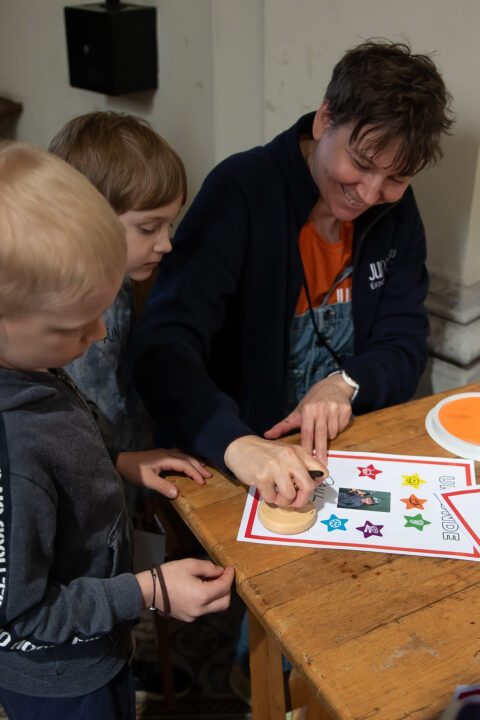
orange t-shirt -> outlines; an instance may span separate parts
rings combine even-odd
[[[320,306],[338,275],[351,264],[352,258],[353,222],[343,221],[340,228],[340,238],[338,242],[327,242],[320,235],[311,221],[307,221],[301,229],[299,237],[299,247],[313,308]],[[328,304],[351,301],[352,276],[348,275],[336,288],[329,299]],[[303,314],[309,308],[304,286],[302,286],[296,309],[297,314]]]

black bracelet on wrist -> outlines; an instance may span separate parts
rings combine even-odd
[[[170,613],[170,603],[167,590],[162,571],[161,565],[157,564],[151,568],[151,572],[153,583],[153,596],[152,603],[148,610],[155,611],[162,616],[168,616]],[[157,577],[159,582],[162,594],[163,610],[161,611],[155,606],[156,592],[156,583]]]
[[[156,595],[156,581],[157,575],[156,571],[154,567],[152,567],[150,571],[152,576],[153,586],[153,595],[152,602],[148,609],[151,611],[155,611],[156,609],[155,603]]]

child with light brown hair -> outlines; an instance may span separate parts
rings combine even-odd
[[[65,369],[84,393],[99,408],[99,422],[105,441],[117,459],[117,469],[128,480],[130,463],[136,464],[140,456],[132,457],[131,452],[142,451],[141,461],[145,478],[145,485],[169,497],[177,497],[177,487],[158,475],[164,471],[184,472],[201,485],[210,474],[198,460],[175,450],[147,450],[149,443],[145,410],[130,378],[126,358],[127,346],[135,317],[135,304],[131,281],[140,281],[148,279],[164,255],[171,251],[170,228],[186,200],[187,184],[185,169],[180,157],[159,134],[155,132],[145,120],[121,113],[109,112],[94,112],[73,119],[60,130],[50,143],[49,150],[82,172],[109,202],[126,230],[127,260],[126,277],[112,306],[108,308],[103,317],[107,329],[106,336],[96,343],[80,358],[73,360]]]
[[[208,561],[188,559],[162,564],[135,575],[132,571],[131,529],[121,479],[99,434],[90,406],[61,367],[80,355],[106,335],[102,315],[114,300],[124,279],[127,251],[124,228],[105,199],[79,172],[58,158],[32,146],[18,143],[0,144],[0,628],[0,702],[11,720],[49,720],[53,718],[119,720],[135,720],[135,696],[131,672],[127,666],[132,625],[145,607],[188,621],[204,613],[227,608],[234,569],[223,569]],[[140,464],[130,463],[130,478],[140,486],[147,484]]]

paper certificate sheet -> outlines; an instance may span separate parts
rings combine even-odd
[[[249,492],[237,539],[243,541],[259,543],[381,552],[451,558],[475,561],[480,561],[480,486],[475,486],[475,471],[473,460],[393,455],[340,451],[331,451],[328,456],[329,477],[317,489],[313,498],[318,514],[315,524],[308,530],[297,535],[278,535],[266,529],[257,517],[260,494],[252,487]]]

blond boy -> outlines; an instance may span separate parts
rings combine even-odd
[[[233,572],[196,559],[174,562],[134,575],[131,570],[130,529],[121,480],[102,442],[87,402],[60,368],[104,336],[106,330],[101,317],[118,292],[124,276],[126,252],[123,227],[108,204],[81,174],[53,155],[27,145],[7,143],[0,146],[0,536],[0,702],[13,720],[90,717],[105,720],[136,717],[132,680],[126,664],[132,623],[144,607],[154,606],[184,620],[227,607]],[[143,476],[137,467],[136,481],[141,485]]]

